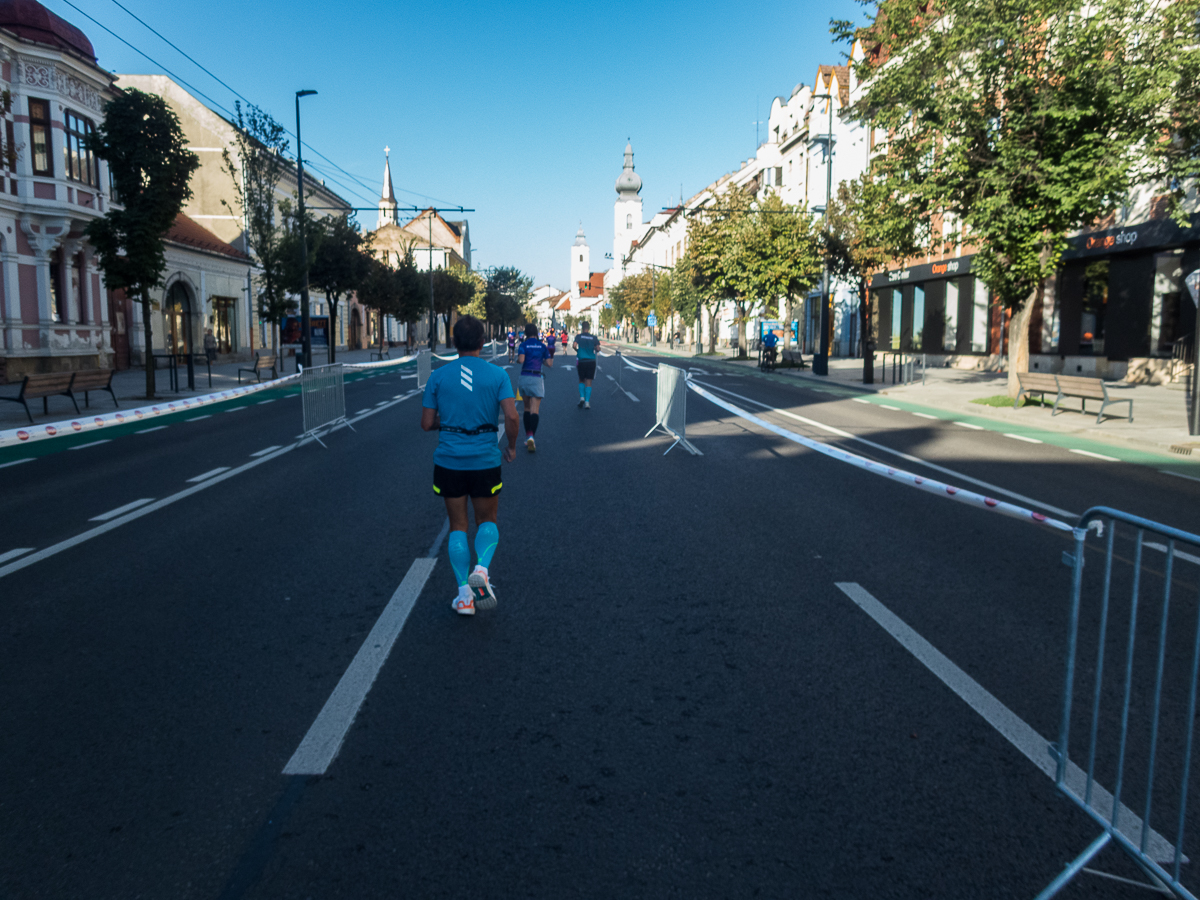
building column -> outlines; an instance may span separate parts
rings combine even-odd
[[[37,260],[37,273],[39,344],[41,349],[50,350],[52,346],[52,332],[55,326],[50,296],[51,274],[50,276],[51,254],[69,230],[69,220],[63,219],[51,220],[37,223],[40,230],[34,230],[34,224],[29,217],[22,217],[19,222],[21,230],[26,236]],[[55,233],[49,233],[49,228],[56,228]]]

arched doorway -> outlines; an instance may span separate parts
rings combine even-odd
[[[165,327],[164,332],[165,348],[167,352],[183,355],[191,355],[193,344],[193,306],[190,291],[182,281],[177,281],[169,288],[164,311]]]
[[[349,343],[350,349],[362,349],[362,319],[359,307],[356,306],[352,308],[350,325],[350,338]]]

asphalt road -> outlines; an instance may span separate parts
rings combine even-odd
[[[687,435],[705,455],[694,458],[653,435],[654,373],[626,371],[623,384],[640,402],[611,390],[615,359],[603,360],[590,411],[576,409],[575,377],[562,360],[548,378],[537,451],[506,467],[494,574],[499,608],[465,620],[448,609],[454,586],[441,536],[444,514],[429,485],[435,436],[421,433],[415,384],[393,372],[346,386],[353,427],[299,446],[299,401],[285,397],[0,469],[0,561],[0,593],[0,897],[476,897],[1031,897],[1098,833],[1041,769],[852,599],[855,583],[1045,739],[1057,734],[1070,571],[1060,561],[1070,543],[1051,531],[967,507],[851,468],[756,427],[692,394]],[[1184,528],[1200,529],[1200,483],[861,403],[811,388],[725,375],[699,378],[733,403],[793,431],[965,488],[1020,495],[1052,515],[1104,503]],[[283,774],[358,655],[371,652],[404,581],[420,593],[331,763],[322,774]],[[1089,877],[1062,896],[1128,897],[1125,887]],[[1168,669],[1186,666],[1190,644],[1172,631]],[[1174,578],[1194,599],[1197,567],[1180,564]],[[1109,850],[1102,867],[1130,876],[1133,868]],[[434,545],[439,551],[427,583],[414,576]],[[787,412],[862,438],[870,445],[795,420]],[[100,521],[92,520],[140,500],[155,501]]]

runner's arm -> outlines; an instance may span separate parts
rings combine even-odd
[[[438,412],[435,408],[422,407],[421,428],[425,431],[437,430],[439,425]]]
[[[501,405],[504,415],[504,433],[508,445],[502,455],[505,462],[512,462],[515,458],[519,429],[519,425],[514,398],[510,397],[501,400]]]

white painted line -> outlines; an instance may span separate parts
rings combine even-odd
[[[6,463],[0,464],[0,468],[4,468],[14,466],[33,461],[34,457],[29,457],[27,458],[21,459]],[[1188,476],[1180,476],[1184,478]]]
[[[255,405],[263,405],[268,404],[274,402],[277,398],[271,398],[264,400],[260,401]]]
[[[377,402],[377,406],[383,406],[389,403],[390,401],[385,400],[378,403]]]
[[[1056,778],[1056,763],[1048,752],[1049,742],[857,583],[835,583],[837,587],[930,671],[994,728],[1015,748],[1051,779]],[[1171,861],[1174,857],[1174,848],[1167,840],[1152,829],[1147,850],[1155,861]],[[1120,817],[1122,833],[1140,846],[1142,821],[1122,804]],[[1112,809],[1112,795],[1095,782],[1092,789],[1093,807],[1107,817]],[[1086,774],[1071,762],[1066,778],[1067,786],[1080,796],[1084,795]]]
[[[895,406],[884,404],[877,404],[882,408],[894,411],[901,411],[901,408]]]
[[[1105,461],[1116,462],[1121,461],[1120,459],[1093,452],[1081,449],[1070,449],[1069,452]]]
[[[143,434],[150,433],[165,429],[170,426],[165,425],[161,425],[137,431],[135,434]]]
[[[859,397],[851,398],[853,402],[857,402],[866,404],[870,404],[872,402],[865,398]]]
[[[247,406],[238,406],[228,409],[224,410],[225,413],[231,413],[243,410],[247,408]]]
[[[69,447],[68,449],[74,451],[96,446],[110,442],[112,439],[102,439],[83,444]]]
[[[369,409],[363,409],[358,411],[353,415],[358,416],[359,416],[364,414],[370,411]]]
[[[198,483],[225,472],[229,471],[229,467],[219,467],[187,480],[187,483]]]
[[[285,775],[323,775],[335,757],[361,706],[386,660],[412,609],[436,564],[437,558],[421,557],[415,560],[293,755],[283,769]]]
[[[976,425],[974,424],[961,421],[954,421],[953,424],[962,427],[973,430],[985,430],[983,426]]]
[[[1002,495],[1027,505],[1038,507],[1066,519],[1077,519],[1079,515],[1024,495],[967,475],[848,432],[784,410],[776,408],[728,390],[697,381],[700,385],[750,403],[777,414],[872,448],[880,452],[896,456],[907,461],[986,489],[989,493]]]
[[[1177,549],[1173,552],[1175,557],[1193,563],[1200,564],[1200,557]],[[1162,552],[1166,553],[1168,548],[1166,545],[1155,542],[1146,541],[1143,546]]]
[[[1168,474],[1180,478],[1196,482],[1200,482],[1200,477],[1187,475],[1169,470],[1158,470],[1163,474]],[[7,465],[13,465],[17,463],[11,463]]]
[[[279,445],[273,445],[257,452],[250,454],[251,457],[260,457],[279,449]]]
[[[405,395],[399,394],[393,396],[392,400],[397,400],[401,399]]]
[[[103,522],[117,517],[147,504],[154,502],[153,498],[143,498],[91,518],[89,521],[96,521]]]
[[[0,563],[3,563],[27,553],[31,552],[32,548],[18,548],[0,554]]]
[[[923,413],[919,412],[913,412],[912,415],[926,419],[935,420],[940,420],[940,417],[933,415]]]
[[[1004,433],[1003,436],[1028,443],[1039,444],[1043,443],[1041,440],[1025,436],[1012,433]]]
[[[189,422],[193,422],[198,421],[209,418],[213,415],[211,413],[183,420]]]

